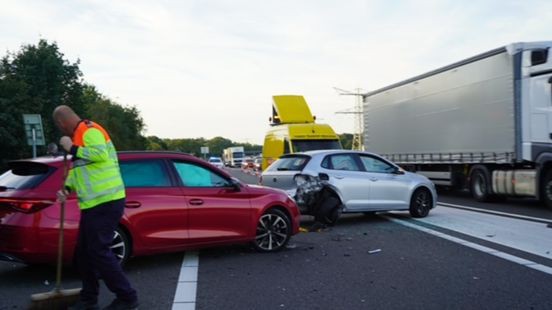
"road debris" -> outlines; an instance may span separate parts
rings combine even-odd
[[[381,249],[376,249],[368,251],[368,254],[374,254],[378,253],[382,251]]]
[[[297,244],[289,244],[285,247],[288,249],[293,249],[297,248]]]

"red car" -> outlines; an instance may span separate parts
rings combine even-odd
[[[216,245],[251,242],[257,250],[267,252],[280,250],[299,229],[299,211],[294,201],[282,191],[241,183],[225,172],[195,157],[181,153],[161,152],[120,152],[119,156],[121,172],[125,183],[127,196],[125,213],[114,236],[112,249],[123,262],[131,256],[137,256],[179,251]],[[60,204],[55,202],[56,192],[62,184],[63,168],[63,158],[44,157],[36,159],[10,162],[10,170],[0,176],[0,259],[28,263],[54,263],[57,251]],[[70,264],[76,243],[80,215],[75,196],[69,196],[66,206],[64,261]]]

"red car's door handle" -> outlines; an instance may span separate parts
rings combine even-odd
[[[137,201],[129,201],[125,203],[125,207],[128,208],[139,208],[141,205],[141,203]]]
[[[192,205],[201,205],[203,204],[203,200],[199,199],[193,199],[189,200],[189,203]]]

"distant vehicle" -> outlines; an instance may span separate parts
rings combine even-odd
[[[342,213],[353,213],[357,212],[372,213],[377,211],[408,210],[413,217],[425,217],[436,204],[437,194],[434,185],[429,179],[422,175],[406,172],[393,163],[375,154],[366,152],[342,150],[327,150],[323,151],[314,151],[284,155],[265,170],[262,174],[261,183],[267,186],[279,188],[285,190],[295,198],[302,214],[314,215],[318,221],[327,224],[334,224]]]
[[[262,169],[262,156],[258,156],[254,158],[254,169],[257,171],[261,171]]]
[[[210,157],[208,160],[209,163],[216,167],[221,169],[224,168],[224,164],[221,158],[219,157]]]
[[[242,146],[237,146],[235,147],[230,147],[223,150],[223,160],[225,165],[229,167],[241,167],[241,164],[245,156],[244,149]]]
[[[178,252],[194,248],[239,243],[251,243],[259,251],[270,252],[282,249],[299,228],[299,211],[293,200],[285,193],[279,190],[247,185],[233,178],[225,172],[191,155],[169,152],[120,152],[119,157],[120,166],[126,189],[126,207],[119,226],[114,232],[112,249],[122,262],[130,257],[169,252]],[[0,176],[0,259],[16,262],[35,263],[53,263],[56,259],[60,204],[56,202],[56,192],[62,183],[63,163],[62,158],[41,158],[9,162],[10,170]],[[76,243],[80,214],[75,195],[70,195],[67,200],[66,211],[64,260],[70,264]]]
[[[522,196],[540,198],[552,209],[552,41],[509,44],[429,72],[364,94],[365,148],[377,153],[411,171],[415,171],[430,178],[435,184],[458,189],[469,188],[473,197],[479,201],[491,201],[510,196]]]
[[[342,149],[339,137],[329,125],[315,123],[315,118],[312,114],[303,96],[289,95],[283,95],[281,96],[273,96],[273,114],[271,118],[271,127],[266,134],[263,147],[263,157],[262,170],[266,169],[270,164],[281,156],[285,154],[314,150],[335,149]]]
[[[243,161],[241,167],[243,169],[253,169],[254,167],[254,159],[250,157],[245,157]]]

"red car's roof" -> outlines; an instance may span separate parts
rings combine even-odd
[[[184,153],[172,151],[122,151],[117,153],[120,160],[145,159],[177,159],[189,161],[197,163],[201,165],[207,165],[212,166],[205,161],[192,155]],[[46,164],[51,166],[58,167],[62,165],[63,161],[63,156],[46,156],[35,158],[16,160],[11,162],[34,162]],[[219,172],[221,172],[225,175],[230,178],[231,177],[228,173],[224,171],[219,169]],[[70,161],[71,157],[69,154],[68,158]]]

